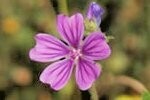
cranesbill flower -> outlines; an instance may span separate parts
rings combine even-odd
[[[95,2],[93,2],[89,5],[87,13],[87,18],[91,20],[94,20],[97,24],[99,26],[101,22],[101,18],[104,13],[104,9],[99,5]]]
[[[67,83],[71,75],[74,68],[75,66],[75,76],[78,87],[82,90],[86,90],[90,88],[93,82],[97,79],[100,74],[101,70],[101,66],[97,63],[95,63],[95,60],[101,60],[107,58],[110,54],[111,51],[103,36],[100,32],[94,32],[92,33],[83,40],[84,27],[83,16],[79,13],[76,14],[70,17],[68,17],[62,14],[58,15],[57,19],[57,23],[58,31],[63,41],[63,42],[59,39],[55,38],[54,36],[42,33],[37,34],[35,37],[36,43],[35,47],[31,49],[29,55],[31,60],[41,62],[49,62],[56,61],[45,68],[43,72],[41,73],[40,77],[40,81],[44,83],[48,84],[55,90],[59,90],[63,88]]]

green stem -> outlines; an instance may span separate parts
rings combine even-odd
[[[67,0],[58,0],[58,7],[59,13],[62,13],[68,15],[68,11]]]
[[[95,84],[94,83],[89,91],[91,95],[91,100],[98,100],[98,95]]]
[[[56,26],[55,28],[56,24],[56,14],[51,1],[50,0],[46,0],[44,5],[43,6],[44,9],[46,9],[51,13],[48,13],[51,18],[50,17],[49,22],[51,22],[49,29],[51,33],[56,33],[57,31],[56,30]]]

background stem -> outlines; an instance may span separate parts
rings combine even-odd
[[[68,15],[68,11],[67,0],[58,0],[58,7],[59,13],[62,13]]]
[[[131,88],[134,90],[138,91],[137,92],[142,94],[143,92],[147,92],[148,91],[144,85],[140,82],[137,80],[127,76],[121,75],[123,76],[117,76],[115,79],[117,84],[118,84],[130,87]]]

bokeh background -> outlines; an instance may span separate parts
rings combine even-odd
[[[89,100],[90,96],[90,91],[81,91],[76,87],[73,77],[65,88],[58,92],[51,90],[48,86],[41,83],[38,78],[41,72],[46,66],[48,64],[43,64],[31,61],[28,55],[30,49],[35,45],[34,36],[39,32],[44,32],[58,36],[58,33],[56,29],[56,15],[60,13],[64,13],[70,15],[77,12],[81,12],[85,15],[87,7],[91,0],[1,0],[0,3],[0,100]],[[112,54],[110,58],[106,60],[99,62],[102,64],[103,70],[101,77],[95,82],[98,95],[100,100],[142,100],[141,95],[145,87],[150,90],[150,28],[150,19],[149,21],[150,13],[150,4],[149,0],[96,0],[105,9],[105,13],[102,19],[102,22],[100,26],[103,32],[116,38],[112,40],[111,39],[109,43],[112,49]]]

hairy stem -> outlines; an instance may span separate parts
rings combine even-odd
[[[58,5],[59,13],[64,13],[64,14],[68,15],[68,11],[67,0],[58,0]]]
[[[98,95],[95,84],[93,82],[93,84],[90,90],[89,91],[91,96],[91,100],[98,100]]]

